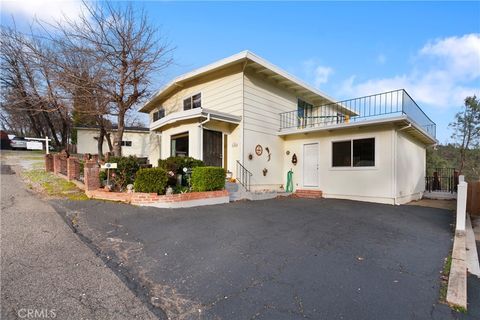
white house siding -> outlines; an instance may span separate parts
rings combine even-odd
[[[280,113],[297,109],[297,96],[283,88],[279,87],[264,79],[260,76],[249,72],[244,76],[244,114],[243,118],[244,134],[243,140],[244,142],[243,155],[244,165],[253,175],[251,180],[252,190],[271,189],[279,189],[283,182],[283,165],[281,160],[283,155],[283,139],[275,134],[280,130]],[[259,144],[263,147],[263,155],[257,156],[255,152],[255,147]],[[272,156],[269,162],[268,157],[267,147],[268,147]],[[263,174],[263,169],[267,169],[266,177]],[[253,160],[249,160],[249,153],[253,156]]]
[[[394,185],[393,168],[393,143],[394,129],[388,127],[380,128],[365,128],[349,130],[327,131],[306,134],[299,134],[286,137],[283,154],[283,180],[286,185],[286,175],[289,170],[293,169],[293,181],[294,189],[307,189],[322,190],[325,198],[336,198],[393,204]],[[361,139],[364,138],[375,138],[375,167],[367,168],[332,168],[332,142],[353,139]],[[319,176],[318,187],[304,187],[303,182],[303,145],[309,143],[318,143],[319,151]],[[294,166],[291,161],[294,153],[297,157],[298,163]]]
[[[183,100],[198,93],[202,93],[202,108],[209,109],[240,116],[242,115],[242,71],[241,66],[236,66],[214,74],[216,76],[205,76],[198,80],[194,80],[184,85],[184,86],[164,100],[159,102],[157,107],[153,111],[157,111],[159,107],[163,107],[167,114],[180,111],[183,111]],[[150,121],[153,121],[153,112],[150,112]]]
[[[153,165],[153,166],[157,166],[159,160],[161,155],[161,137],[160,133],[154,131],[149,133],[149,152],[148,157],[149,163]]]
[[[133,155],[140,157],[149,157],[149,139],[150,133],[146,131],[147,132],[132,132],[126,131],[123,135],[123,141],[132,141],[132,147],[122,146],[122,155],[126,156]],[[98,154],[97,141],[94,137],[98,137],[99,133],[97,130],[91,130],[79,129],[77,132],[77,153],[82,154],[88,153],[93,154]],[[108,145],[106,141],[104,141],[103,148],[104,153],[109,151]],[[113,136],[112,141],[113,143]]]
[[[426,150],[424,145],[402,132],[398,130],[396,141],[396,200],[397,204],[401,204],[409,202],[409,201],[421,199],[425,185],[426,159]]]

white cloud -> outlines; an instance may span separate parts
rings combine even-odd
[[[470,34],[459,37],[450,37],[429,42],[419,50],[412,67],[407,73],[385,78],[372,79],[358,82],[355,75],[345,80],[340,89],[340,95],[359,96],[403,88],[410,92],[418,102],[425,103],[438,108],[456,107],[462,104],[464,98],[469,95],[480,93],[480,34]]]
[[[3,0],[1,3],[2,11],[14,16],[16,18],[19,16],[31,20],[34,18],[47,22],[51,22],[64,19],[66,17],[75,20],[80,14],[82,10],[82,2],[78,0]]]
[[[311,79],[315,86],[318,87],[328,82],[330,75],[334,73],[334,69],[330,67],[321,65],[313,59],[309,59],[303,63],[304,71],[309,79]]]
[[[314,83],[317,87],[327,82],[329,77],[333,72],[333,69],[329,67],[321,66],[317,66],[315,69],[315,76]]]

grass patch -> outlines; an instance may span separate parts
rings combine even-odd
[[[446,298],[447,294],[448,286],[448,281],[451,268],[452,261],[452,257],[451,252],[445,259],[441,277],[440,292],[440,302],[446,304],[447,304]]]
[[[458,306],[454,305],[453,307],[452,305],[452,309],[457,312],[461,313],[465,313],[463,314],[467,313],[467,311],[464,307],[460,306]]]
[[[52,197],[57,197],[66,198],[70,200],[87,200],[88,198],[83,191],[78,188],[75,184],[62,178],[56,176],[50,172],[46,172],[42,169],[33,169],[35,170],[24,171],[22,174],[27,181],[28,179],[29,185],[35,186],[43,192]]]

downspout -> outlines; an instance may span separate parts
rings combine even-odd
[[[398,205],[397,200],[397,156],[398,132],[405,130],[412,127],[412,126],[411,122],[409,124],[401,128],[397,129],[394,130],[393,145],[394,150],[393,151],[393,185],[394,183],[393,190],[393,195],[394,205]]]
[[[393,141],[393,190],[393,199],[394,205],[397,205],[397,142],[398,130],[394,130]]]
[[[241,152],[241,163],[243,166],[245,165],[244,160],[244,153],[245,145],[244,147],[245,135],[244,127],[245,119],[245,70],[248,63],[248,59],[243,65],[242,70],[242,118],[241,122],[242,130],[241,143],[242,147]]]
[[[210,113],[207,114],[207,119],[199,123],[198,127],[200,128],[199,141],[200,141],[199,146],[199,148],[200,160],[204,161],[203,160],[203,130],[204,124],[208,123],[211,120]]]

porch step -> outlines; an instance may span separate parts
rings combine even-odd
[[[423,198],[429,199],[440,200],[445,200],[456,199],[457,197],[457,195],[454,191],[454,193],[439,191],[435,191],[431,192],[425,191],[423,195]]]
[[[279,192],[275,191],[247,191],[242,185],[238,183],[227,182],[225,187],[229,194],[230,201],[249,200],[253,201],[262,200],[273,199],[279,196],[288,196],[292,193]]]
[[[299,198],[304,198],[317,199],[322,198],[322,191],[318,190],[317,190],[298,189],[297,188],[294,195]]]

